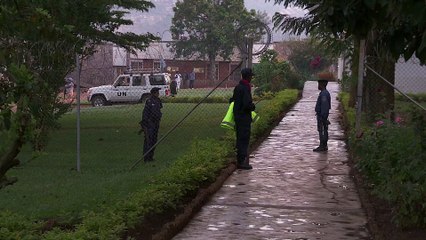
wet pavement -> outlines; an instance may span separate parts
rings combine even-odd
[[[330,114],[329,140],[328,145],[329,149],[328,153],[316,153],[311,150],[319,145],[314,108],[318,92],[316,82],[306,82],[302,98],[271,133],[269,137],[252,153],[250,162],[254,166],[252,171],[237,170],[226,181],[223,186],[191,221],[182,232],[172,239],[269,239],[325,239],[329,240],[356,239],[370,239],[366,225],[367,221],[352,179],[349,175],[348,156],[345,146],[343,131],[338,122],[337,100],[338,88],[337,83],[332,82],[327,86],[332,96],[332,108]]]

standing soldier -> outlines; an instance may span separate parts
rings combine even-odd
[[[145,106],[143,110],[142,117],[142,121],[140,122],[141,128],[145,135],[143,152],[144,154],[144,161],[146,162],[153,161],[154,152],[155,148],[153,148],[157,141],[158,134],[160,122],[162,115],[161,111],[162,103],[159,97],[159,92],[160,88],[153,87],[151,91],[151,95],[146,101]]]
[[[177,83],[176,79],[173,79],[170,84],[171,97],[172,96],[173,98],[176,94],[177,96]]]
[[[331,123],[328,121],[329,111],[331,107],[331,98],[330,94],[326,88],[327,84],[328,84],[328,80],[320,79],[318,82],[318,90],[321,91],[317,99],[315,109],[317,121],[317,127],[319,134],[320,143],[319,147],[312,150],[316,152],[321,152],[329,150],[327,144],[328,138],[328,125]]]
[[[68,100],[69,97],[72,101],[74,97],[74,84],[75,86],[73,78],[69,77],[67,78],[66,79],[65,90],[64,99],[66,94]]]
[[[236,137],[237,159],[237,168],[240,169],[250,170],[252,167],[249,163],[248,153],[248,149],[250,140],[252,117],[251,112],[255,110],[255,106],[252,101],[251,88],[250,84],[251,80],[254,75],[251,68],[243,68],[241,71],[242,80],[239,83],[234,89],[233,96],[230,101],[234,101],[234,106],[233,110],[235,123]]]
[[[192,89],[194,88],[195,76],[195,71],[194,68],[191,72],[190,74],[189,72],[189,88]]]

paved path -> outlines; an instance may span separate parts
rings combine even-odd
[[[177,235],[174,239],[290,239],[324,239],[328,240],[359,239],[370,239],[366,225],[367,221],[353,182],[349,174],[348,157],[343,138],[343,131],[338,123],[337,101],[338,85],[330,82],[328,88],[332,96],[332,107],[330,115],[329,144],[329,151],[325,153],[317,153],[312,151],[319,143],[317,135],[314,107],[318,93],[316,82],[307,82],[304,89],[303,97],[272,132],[268,138],[252,153],[251,160],[254,169],[250,171],[237,170],[227,180],[224,185],[201,210],[181,233]]]

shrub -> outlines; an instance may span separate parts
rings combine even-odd
[[[278,54],[272,50],[267,50],[261,57],[260,63],[254,66],[254,71],[256,75],[253,80],[253,84],[257,86],[255,93],[256,95],[260,95],[264,92],[278,92],[284,89],[288,88],[297,89],[302,89],[303,79],[299,74],[297,74],[288,62],[278,60]]]
[[[347,121],[351,127],[350,142],[351,151],[357,159],[356,166],[366,178],[368,182],[372,187],[372,193],[387,201],[392,205],[393,211],[393,221],[398,225],[402,227],[426,226],[426,181],[426,145],[424,139],[426,139],[426,116],[421,115],[418,111],[413,112],[412,121],[409,126],[401,122],[393,122],[380,120],[370,126],[363,126],[364,132],[361,138],[356,138],[353,130],[355,118],[355,109],[347,107],[349,98],[347,94],[340,94]]]

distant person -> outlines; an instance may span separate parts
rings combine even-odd
[[[195,77],[195,73],[194,68],[191,72],[191,74],[190,72],[188,77],[189,81],[189,88],[192,89],[194,88]]]
[[[179,71],[176,71],[176,73],[174,77],[174,78],[176,81],[177,86],[177,90],[179,90],[181,87],[182,76]]]
[[[327,147],[328,138],[328,126],[330,123],[328,119],[329,115],[329,111],[331,108],[331,98],[330,94],[326,88],[327,84],[328,84],[328,80],[320,79],[318,82],[318,90],[321,91],[318,96],[315,108],[317,123],[317,128],[319,135],[320,145],[316,148],[312,150],[316,152],[321,152],[328,151],[328,145]]]
[[[157,141],[158,134],[162,113],[161,114],[162,103],[159,97],[159,92],[160,88],[155,87],[151,89],[151,95],[146,101],[145,106],[143,110],[142,116],[142,120],[140,122],[141,127],[141,131],[143,131],[145,136],[144,141],[143,154],[144,152],[144,162],[154,161],[154,157],[153,159],[155,148],[150,149],[155,145]]]
[[[74,97],[74,84],[75,86],[73,78],[69,77],[67,77],[65,83],[66,81],[65,88],[65,94],[67,99],[73,99]]]
[[[229,102],[234,102],[234,106],[233,111],[235,123],[236,137],[237,161],[237,168],[240,169],[249,170],[253,168],[249,163],[248,149],[250,140],[252,117],[251,112],[255,110],[255,106],[252,101],[251,89],[251,85],[250,83],[254,74],[251,68],[243,68],[241,71],[241,76],[242,78],[238,85],[234,89],[233,95]]]
[[[170,84],[171,97],[172,96],[173,98],[176,94],[177,96],[177,83],[176,79],[173,79]]]

